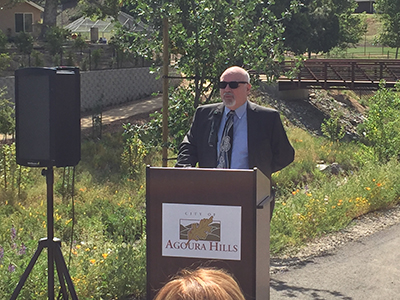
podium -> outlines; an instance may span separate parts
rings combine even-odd
[[[269,246],[270,216],[270,180],[257,168],[250,170],[189,168],[168,168],[146,167],[146,189],[147,249],[147,300],[152,300],[160,288],[174,275],[183,268],[211,267],[222,268],[233,274],[247,299],[269,300],[270,263]]]

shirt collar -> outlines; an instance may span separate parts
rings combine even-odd
[[[240,120],[243,117],[247,110],[248,101],[246,101],[246,102],[235,110],[236,117],[237,116]],[[225,116],[229,113],[230,109],[226,107],[224,109],[224,116]]]

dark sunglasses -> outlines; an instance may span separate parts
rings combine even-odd
[[[219,83],[219,88],[221,89],[225,89],[227,85],[229,85],[231,89],[234,89],[238,88],[239,84],[242,83],[244,84],[245,83],[247,84],[249,82],[241,81],[232,81],[230,82],[222,81],[220,82]]]

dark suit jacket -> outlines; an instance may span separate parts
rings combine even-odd
[[[247,111],[248,133],[248,146],[249,168],[257,167],[269,178],[271,178],[271,174],[289,165],[294,159],[294,149],[290,144],[280,119],[278,111],[260,106],[248,101]],[[217,148],[218,132],[224,109],[223,103],[214,104],[204,105],[197,108],[191,128],[180,145],[177,162],[177,166],[188,165],[195,167],[198,162],[199,167],[208,168],[215,168],[217,164]]]

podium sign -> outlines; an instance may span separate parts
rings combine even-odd
[[[162,203],[162,256],[216,259],[220,259],[241,260],[241,207],[239,206],[182,204],[178,203]]]
[[[146,172],[147,180],[147,300],[153,299],[158,290],[178,271],[183,268],[210,267],[222,268],[233,274],[239,283],[247,299],[269,299],[269,223],[270,207],[268,199],[270,188],[269,180],[258,170],[203,169],[199,168],[158,168],[148,167]]]

